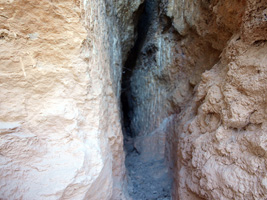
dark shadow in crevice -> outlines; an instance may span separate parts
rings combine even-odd
[[[147,73],[145,72],[153,73],[153,66],[156,62],[156,53],[160,50],[155,41],[161,26],[163,34],[172,31],[172,21],[166,16],[160,23],[158,7],[160,0],[145,0],[144,2],[134,14],[134,19],[136,40],[132,49],[130,50],[122,71],[121,94],[120,100],[121,102],[121,114],[124,142],[124,149],[126,154],[125,165],[127,170],[127,174],[129,178],[128,185],[129,193],[132,198],[141,200],[150,199],[171,199],[171,189],[172,181],[168,173],[168,167],[162,155],[158,157],[153,155],[152,148],[145,150],[141,148],[145,145],[156,147],[159,143],[151,144],[154,140],[147,137],[141,145],[140,140],[145,139],[142,137],[137,137],[138,131],[134,129],[134,123],[131,123],[134,118],[140,116],[133,116],[141,113],[135,112],[138,110],[138,106],[136,99],[138,99],[137,95],[145,95],[149,93],[149,85],[140,85],[142,84],[147,84],[141,80],[136,79],[136,72]],[[148,60],[144,71],[144,60]],[[133,75],[136,82],[132,83],[132,79]],[[158,148],[165,148],[163,145]],[[139,93],[139,91],[144,92],[143,94]],[[148,103],[143,101],[141,102]]]
[[[131,120],[133,113],[133,108],[131,90],[130,84],[133,71],[136,65],[137,60],[141,50],[144,44],[145,39],[146,39],[149,28],[151,24],[151,13],[148,1],[145,0],[143,4],[140,5],[138,9],[134,14],[134,19],[133,19],[135,26],[135,33],[137,36],[133,47],[128,54],[128,58],[127,58],[122,71],[121,94],[121,111],[122,125],[124,137],[134,137],[134,136],[131,130]]]

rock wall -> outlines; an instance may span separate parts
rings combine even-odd
[[[266,68],[267,6],[266,1],[224,1],[216,0],[212,1],[168,0],[160,1],[158,10],[138,58],[131,80],[131,88],[133,107],[133,116],[131,126],[136,135],[135,146],[141,153],[145,159],[158,159],[165,155],[173,172],[174,181],[173,192],[174,199],[266,199],[266,187],[266,103],[267,77]]]
[[[153,21],[150,25],[149,31],[137,60],[131,79],[131,89],[133,113],[131,127],[134,134],[138,136],[135,140],[135,145],[143,155],[150,155],[147,159],[155,158],[158,156],[150,156],[159,150],[158,159],[166,155],[171,166],[173,162],[171,142],[173,137],[174,126],[173,119],[183,110],[187,103],[193,96],[194,88],[201,80],[201,75],[205,70],[209,69],[218,61],[221,50],[213,48],[211,44],[200,37],[195,30],[189,30],[188,34],[183,36],[176,30],[171,18],[172,16],[168,17],[168,7],[170,3],[162,1],[158,1],[157,5],[154,9],[153,17]],[[153,142],[156,140],[162,140],[165,142]],[[147,149],[155,149],[152,151]],[[145,145],[144,141],[147,141]]]
[[[176,159],[174,169],[174,199],[266,199],[267,195],[266,190],[266,134],[267,130],[266,123],[266,105],[267,75],[266,70],[267,34],[266,1],[208,1],[179,1],[172,1],[168,8],[168,15],[172,17],[174,25],[179,32],[187,38],[193,28],[202,41],[208,41],[213,48],[222,51],[220,59],[212,68],[201,75],[201,81],[194,89],[194,95],[175,120],[172,141],[172,158]],[[193,48],[191,52],[196,52]]]
[[[109,1],[75,0],[58,1],[0,0],[0,31],[0,100],[0,199],[129,199],[126,189],[123,144],[120,107],[121,79],[122,69],[137,37],[136,25],[140,14],[140,6],[145,0],[113,0]],[[266,174],[267,128],[266,120],[267,60],[267,6],[265,0],[204,0],[200,1],[186,0],[165,0],[153,1],[147,0],[151,17],[147,35],[142,44],[130,81],[130,87],[132,102],[132,117],[131,128],[138,136],[135,140],[135,146],[141,153],[144,160],[166,158],[174,174],[173,199],[267,199],[267,179]]]
[[[0,18],[0,61],[1,69],[0,78],[1,82],[0,105],[1,112],[0,117],[0,199],[125,199],[128,192],[124,190],[125,178],[124,157],[118,99],[119,95],[122,63],[126,53],[133,44],[134,36],[134,25],[133,16],[142,1],[81,1],[74,0],[56,1],[2,0],[0,4],[1,13]]]

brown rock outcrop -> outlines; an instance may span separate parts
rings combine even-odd
[[[173,158],[177,158],[175,169],[174,199],[266,199],[266,147],[267,133],[266,121],[267,63],[266,57],[267,47],[266,41],[267,37],[266,8],[266,1],[213,1],[209,4],[210,16],[206,29],[201,17],[189,17],[185,8],[182,16],[174,16],[175,27],[195,27],[197,33],[201,39],[211,42],[212,46],[223,51],[217,64],[201,75],[201,81],[195,89],[195,94],[193,98],[176,118],[175,133],[176,140],[171,144],[175,145]],[[197,10],[193,16],[202,11],[204,5],[199,6],[188,0],[183,4],[178,2],[177,6],[183,6]],[[216,40],[209,35],[216,35]]]

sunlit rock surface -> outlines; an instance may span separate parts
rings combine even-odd
[[[133,13],[138,7],[141,1],[130,2],[126,1],[81,1],[32,1],[22,0],[8,1],[2,0],[0,4],[1,13],[0,20],[0,57],[1,61],[0,84],[1,90],[0,97],[1,101],[0,108],[0,199],[124,199],[127,194],[125,190],[125,176],[124,157],[118,98],[123,56],[132,45],[134,36]]]

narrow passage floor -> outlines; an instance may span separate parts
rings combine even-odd
[[[167,165],[163,159],[157,160],[143,160],[141,155],[133,146],[133,139],[128,139],[128,142],[126,142],[127,155],[126,156],[126,166],[130,180],[128,186],[129,193],[133,200],[171,200],[171,187],[172,183],[171,178],[169,174]]]

